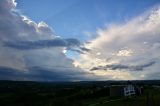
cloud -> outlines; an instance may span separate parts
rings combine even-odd
[[[160,29],[160,8],[158,7],[152,9],[137,17],[135,17],[131,20],[122,24],[116,24],[108,25],[107,28],[97,30],[97,34],[96,38],[90,40],[89,43],[83,44],[78,40],[73,38],[65,39],[55,35],[54,30],[44,22],[37,23],[33,21],[26,16],[16,11],[16,4],[15,0],[0,0],[0,79],[35,80],[77,80],[90,80],[123,79],[129,80],[130,79],[149,79],[153,78],[157,79],[159,78],[158,74],[160,74],[159,70],[160,62]],[[68,50],[75,51],[81,53],[79,57],[75,60],[70,59],[64,54],[63,50]],[[101,69],[107,68],[107,71],[101,70],[90,71],[88,70],[94,67],[98,69],[101,65]],[[144,70],[142,71],[131,71],[133,70]],[[125,71],[120,71],[123,69]]]
[[[155,61],[151,61],[151,62],[141,65],[133,66],[118,64],[114,64],[103,66],[94,67],[91,69],[90,70],[90,71],[99,70],[125,70],[138,71],[143,71],[145,67],[146,68],[149,67],[155,64],[156,62]]]
[[[15,0],[0,0],[0,79],[21,80],[34,80],[39,81],[37,80],[50,81],[74,80],[93,79],[99,79],[96,76],[79,68],[74,66],[73,64],[73,60],[67,57],[63,52],[65,49],[75,51],[77,51],[81,53],[84,53],[89,51],[89,49],[85,48],[83,44],[78,40],[73,38],[65,39],[62,38],[58,36],[56,36],[54,30],[50,27],[44,22],[41,22],[37,23],[33,21],[26,16],[16,11],[16,4]],[[69,69],[66,67],[70,67]]]
[[[84,78],[84,80],[92,80],[92,78],[87,78],[87,74],[88,76],[89,74],[83,71],[77,71],[77,72],[72,69],[65,69],[67,68],[62,69],[57,67],[52,68],[48,67],[47,68],[45,67],[30,67],[28,71],[23,71],[15,69],[8,67],[0,67],[0,80],[15,80],[32,81],[78,81]],[[84,77],[85,75],[86,77],[86,78]],[[68,70],[73,70],[71,71]],[[67,74],[66,72],[67,70]]]
[[[88,51],[90,50],[82,46],[82,44],[76,39],[71,38],[69,39],[55,38],[53,39],[46,40],[30,41],[18,41],[10,42],[12,41],[8,42],[3,42],[4,46],[7,47],[8,47],[20,50],[26,50],[35,49],[39,49],[53,47],[64,47],[68,50],[75,51],[79,53],[83,53]]]
[[[81,54],[80,59],[77,59],[75,62],[77,66],[86,68],[87,66],[89,69],[96,70],[92,72],[96,75],[104,76],[104,74],[106,78],[115,79],[115,78],[126,79],[126,78],[133,79],[149,79],[151,78],[150,74],[158,73],[160,74],[159,68],[160,64],[159,62],[160,60],[160,51],[159,46],[160,40],[160,7],[157,6],[134,18],[124,23],[118,24],[114,23],[109,25],[105,28],[97,30],[97,37],[89,41],[91,43],[85,44],[85,48],[86,47],[92,50],[85,54]],[[133,70],[144,70],[142,71],[131,71]],[[156,74],[154,78],[157,78]],[[107,69],[109,71],[104,71]],[[123,69],[125,71],[120,71]],[[141,77],[139,76],[144,76],[146,77]],[[114,75],[111,73],[115,73]]]

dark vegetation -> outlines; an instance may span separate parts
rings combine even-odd
[[[135,85],[143,87],[143,91],[142,95],[136,96],[133,98],[128,99],[121,97],[110,97],[109,94],[109,86],[112,85],[118,85],[125,84],[128,82],[126,81],[103,81],[81,82],[42,82],[20,81],[0,81],[0,106],[93,106],[91,105],[98,106],[136,106],[148,106],[160,106],[160,88],[157,88],[157,86],[160,86],[160,82],[159,80],[155,80],[153,81],[132,81],[132,83],[137,84]],[[121,99],[116,101],[111,102],[107,102],[105,101],[115,100],[117,99]]]

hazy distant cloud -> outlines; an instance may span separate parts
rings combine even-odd
[[[151,62],[145,64],[133,66],[131,65],[126,65],[118,64],[114,64],[103,66],[94,67],[91,69],[90,70],[90,71],[99,70],[124,70],[137,71],[143,71],[145,67],[146,68],[149,67],[155,64],[156,62],[155,61],[151,61]]]

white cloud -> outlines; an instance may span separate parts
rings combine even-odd
[[[119,52],[118,50],[117,56],[132,56],[130,55],[134,52],[131,50],[120,50]]]
[[[97,32],[97,37],[89,42],[92,42],[88,44],[85,45],[91,50],[93,50],[86,54],[82,54],[80,59],[77,59],[76,62],[81,67],[92,67],[108,65],[114,64],[118,64],[135,66],[148,63],[151,61],[156,61],[156,63],[140,72],[130,72],[132,71],[126,69],[122,71],[118,70],[114,70],[106,71],[102,70],[94,71],[93,73],[100,76],[100,74],[98,73],[104,74],[106,78],[115,79],[150,79],[150,74],[158,73],[160,74],[159,70],[160,66],[159,62],[160,58],[160,45],[159,47],[160,39],[160,8],[158,7],[151,10],[150,10],[144,14],[131,20],[126,23],[122,24],[115,24],[110,26],[105,29],[99,29]],[[98,57],[99,61],[97,63],[96,60]],[[97,55],[97,53],[101,53],[101,55]],[[156,75],[155,78],[157,77]]]

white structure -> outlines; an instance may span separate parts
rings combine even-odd
[[[129,97],[133,96],[134,94],[135,96],[135,87],[132,85],[128,85],[124,87],[124,96]]]

